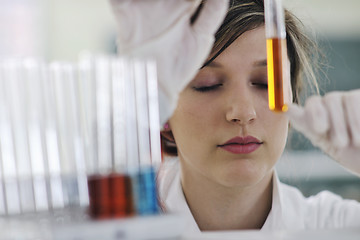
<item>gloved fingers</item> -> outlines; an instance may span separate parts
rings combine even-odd
[[[312,130],[315,134],[320,135],[327,134],[325,133],[329,130],[330,126],[327,110],[325,107],[321,98],[321,96],[312,96],[306,101],[305,110],[306,120],[309,126],[310,130]]]
[[[350,133],[352,144],[356,147],[360,147],[360,106],[359,108],[360,100],[360,90],[355,90],[344,94],[343,99],[343,103],[344,107],[348,126],[347,126]]]
[[[229,1],[227,0],[206,0],[200,12],[193,25],[193,30],[198,34],[200,34],[213,35],[217,30],[220,26],[227,12]]]
[[[326,108],[323,105],[320,97],[312,97],[307,100],[305,107],[302,107],[296,104],[289,104],[286,114],[289,118],[292,127],[303,134],[310,139],[313,144],[318,146],[319,142],[323,139],[327,137],[327,131],[329,130],[330,124]],[[323,124],[323,126],[319,125]]]
[[[347,127],[347,123],[344,110],[343,103],[343,93],[339,92],[332,92],[325,95],[323,99],[323,102],[327,110],[329,115],[330,125],[329,137],[332,144],[338,148],[346,147],[350,143],[350,139]]]

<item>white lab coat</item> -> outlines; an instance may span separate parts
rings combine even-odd
[[[360,228],[360,203],[353,200],[346,200],[328,191],[324,191],[314,196],[305,198],[298,189],[280,182],[275,171],[273,179],[273,191],[272,208],[261,230],[286,230],[288,231],[297,230],[351,228]],[[196,223],[186,202],[182,189],[180,179],[180,168],[177,158],[164,164],[160,169],[158,178],[160,199],[166,212],[173,212],[182,214],[185,218],[186,224],[185,234],[199,233],[200,231]]]

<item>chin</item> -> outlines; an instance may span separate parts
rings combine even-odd
[[[219,174],[218,179],[221,184],[228,187],[248,187],[253,186],[257,184],[263,180],[264,178],[270,174],[272,174],[272,170],[267,169],[263,166],[259,167],[253,166],[254,165],[249,166],[246,164],[240,165],[242,164],[237,164],[237,165],[229,167],[230,168],[224,169]]]

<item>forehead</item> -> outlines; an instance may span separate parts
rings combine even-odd
[[[216,57],[215,61],[228,66],[237,65],[239,68],[239,64],[249,64],[253,65],[256,62],[266,59],[266,47],[265,28],[262,26],[246,32],[241,35],[229,46],[218,56]]]

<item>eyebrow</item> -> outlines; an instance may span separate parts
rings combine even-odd
[[[212,61],[210,62],[204,66],[202,67],[214,67],[219,68],[223,67],[223,65],[215,61]]]
[[[263,60],[255,61],[253,65],[256,67],[262,67],[267,66],[267,59],[265,59]]]
[[[211,67],[220,68],[224,66],[222,64],[215,61],[212,61],[210,62],[202,67],[202,68],[207,67]],[[262,59],[264,60],[255,61],[253,64],[254,67],[263,67],[267,66],[267,59]]]

